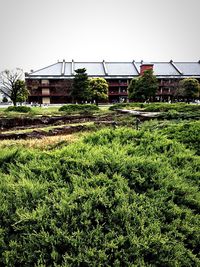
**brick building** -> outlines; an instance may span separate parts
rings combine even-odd
[[[166,101],[172,98],[180,80],[184,78],[197,78],[200,82],[200,61],[196,62],[173,62],[172,60],[169,62],[156,62],[148,63],[131,61],[133,62],[105,62],[104,60],[101,62],[74,62],[76,61],[66,62],[64,59],[62,62],[58,62],[39,70],[28,73],[25,73],[25,81],[30,93],[29,102],[34,102],[46,104],[51,103],[70,103],[72,100],[70,96],[71,89],[74,76],[74,72],[76,69],[85,68],[89,77],[102,77],[106,79],[109,85],[109,90],[108,94],[110,103],[126,101],[128,95],[127,88],[132,78],[137,77],[143,73],[147,69],[152,68],[159,82],[159,89],[157,92],[156,97],[158,101]]]

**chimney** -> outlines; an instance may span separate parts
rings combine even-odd
[[[140,75],[143,75],[144,71],[149,70],[151,70],[149,69],[153,70],[153,64],[151,63],[142,63],[140,66]]]

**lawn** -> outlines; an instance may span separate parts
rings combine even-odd
[[[61,111],[59,111],[60,106],[43,106],[41,107],[31,107],[31,112],[26,113],[12,112],[6,112],[6,108],[4,108],[0,107],[0,117],[25,117],[44,116],[62,116],[68,114],[72,114]],[[101,110],[97,111],[95,112],[97,113],[108,113],[110,105],[100,105],[99,108]],[[74,113],[75,114],[79,113],[79,109],[77,112],[75,110]],[[70,105],[71,104],[67,105],[70,106]],[[78,104],[77,106],[79,106]]]

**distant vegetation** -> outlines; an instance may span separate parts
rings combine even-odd
[[[172,104],[159,102],[155,103],[151,103],[147,104],[148,103],[142,103],[134,102],[132,103],[122,103],[116,104],[112,106],[109,108],[110,110],[123,109],[133,109],[138,110],[136,109],[141,109],[145,111],[156,112],[166,112],[170,110],[175,110],[179,112],[200,111],[200,105],[191,104],[181,103],[170,103]]]
[[[65,105],[59,108],[59,111],[63,111],[67,113],[81,113],[90,112],[94,112],[99,110],[99,107],[93,104],[68,104],[70,105]]]
[[[31,108],[26,106],[10,106],[4,110],[6,111],[4,112],[15,112],[26,113],[31,112]]]
[[[132,79],[128,87],[128,95],[129,99],[133,99],[139,101],[143,101],[147,100],[154,99],[157,91],[159,87],[159,85],[158,81],[156,77],[153,73],[153,70],[151,69],[147,70],[145,70],[143,74],[141,76]]]
[[[21,103],[24,102],[28,98],[29,92],[27,88],[26,87],[25,81],[22,78],[23,74],[23,70],[18,68],[15,70],[6,70],[1,72],[0,75],[0,92],[12,101],[13,105],[16,106],[18,101],[19,102]]]

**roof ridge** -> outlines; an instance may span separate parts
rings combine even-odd
[[[59,63],[59,64],[63,62],[57,62],[53,64],[52,64],[37,70],[32,72],[27,73],[30,74],[31,74],[31,75],[35,73],[36,72],[38,72],[42,70],[46,69],[55,65]]]
[[[170,60],[170,63],[174,68],[178,73],[179,71],[179,74],[183,75],[183,71],[182,73],[178,67],[177,67],[173,61],[174,60]]]
[[[135,68],[137,73],[140,74],[140,73],[135,63],[135,60],[133,60],[132,63],[134,67]]]
[[[104,71],[106,76],[107,74],[108,76],[108,70],[107,69],[105,60],[102,61]]]

